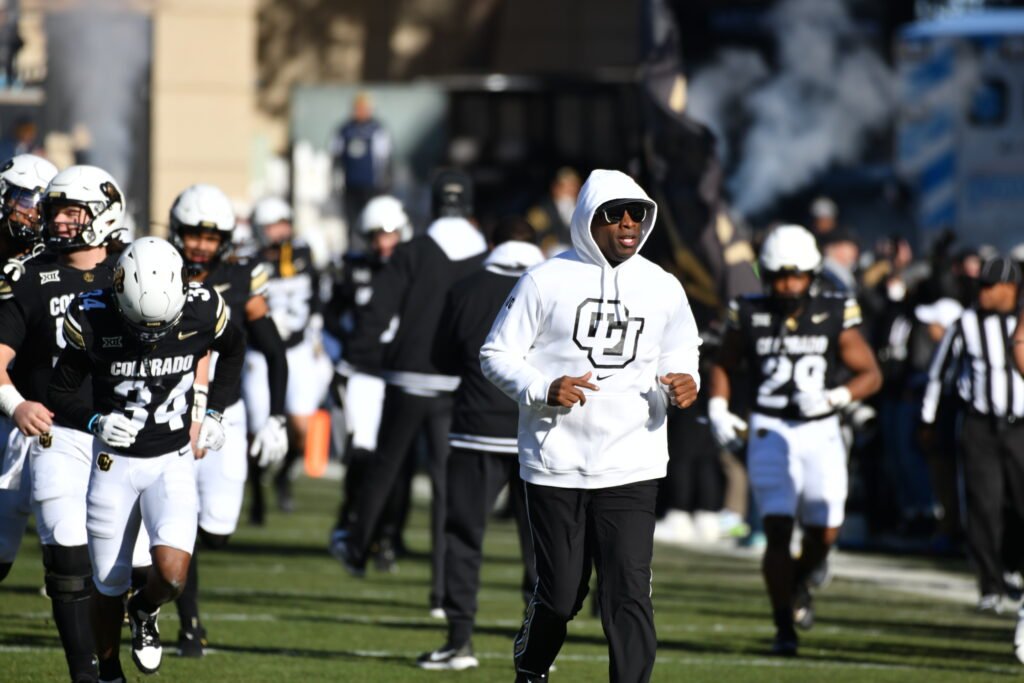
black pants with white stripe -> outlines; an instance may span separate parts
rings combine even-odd
[[[1014,571],[1020,567],[1006,565],[1007,549],[1004,542],[1007,524],[1018,523],[1024,513],[1024,422],[998,427],[986,416],[972,415],[965,418],[962,433],[964,485],[966,496],[966,534],[973,558],[977,565],[980,594],[1006,595],[1007,591],[1003,577],[1004,570]]]
[[[598,571],[597,586],[602,625],[609,644],[609,678],[611,682],[635,683],[649,680],[655,662],[656,638],[651,597],[651,565],[658,481],[652,480],[603,489],[568,489],[526,484],[527,507],[536,557],[538,579],[537,588],[514,646],[514,660],[517,672],[538,675],[546,673],[556,657],[566,637],[567,624],[581,608],[588,590],[592,563]]]
[[[449,625],[449,644],[459,648],[471,640],[477,608],[477,595],[479,590],[485,528],[499,493],[505,485],[509,485],[510,505],[517,524],[524,569],[523,590],[531,594],[536,584],[536,572],[528,521],[525,512],[525,501],[517,454],[495,453],[452,447],[447,466],[447,511],[445,523],[445,585],[443,605]]]

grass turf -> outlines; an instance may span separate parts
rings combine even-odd
[[[435,681],[451,677],[463,682],[512,680],[511,644],[521,616],[520,569],[515,531],[510,522],[493,521],[489,529],[475,645],[481,668],[461,673],[423,672],[413,666],[415,656],[444,643],[445,624],[427,616],[429,579],[427,513],[421,506],[415,510],[405,538],[415,554],[401,561],[398,574],[368,573],[366,580],[351,579],[324,550],[337,501],[337,482],[301,480],[296,485],[298,511],[291,515],[271,514],[266,528],[241,527],[226,551],[203,553],[201,568],[201,611],[209,633],[210,651],[201,661],[175,657],[177,622],[174,606],[166,606],[160,621],[166,653],[159,681]],[[784,661],[765,656],[773,631],[755,558],[721,558],[657,545],[654,566],[654,600],[659,641],[654,681],[830,681],[880,681],[921,682],[1002,680],[1024,673],[1011,654],[1013,618],[977,615],[968,608],[838,579],[817,599],[817,626],[801,638],[801,657]],[[0,681],[66,681],[66,670],[47,600],[38,595],[43,576],[37,540],[29,535],[9,577],[0,586]],[[552,680],[595,681],[607,679],[606,649],[599,620],[590,617],[589,604],[571,625]],[[144,679],[131,662],[125,629],[121,660],[131,681]]]

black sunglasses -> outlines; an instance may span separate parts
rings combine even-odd
[[[646,217],[648,208],[645,204],[639,203],[634,203],[630,204],[623,204],[608,208],[601,209],[602,216],[606,224],[617,224],[621,222],[627,212],[634,222],[640,223],[644,221]]]

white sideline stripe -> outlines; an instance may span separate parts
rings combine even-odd
[[[775,669],[779,668],[800,669],[824,669],[843,668],[868,671],[919,671],[935,668],[925,665],[918,666],[879,663],[811,660],[796,658],[761,658],[712,656],[704,657],[675,657],[658,654],[656,662],[660,664],[671,664],[697,666],[704,665]],[[400,658],[412,661],[422,653],[418,651],[354,650],[344,651],[344,655],[372,659],[393,659]],[[62,648],[54,646],[16,646],[0,645],[0,653],[63,652]],[[608,661],[607,655],[559,654],[557,661],[590,662],[604,663]],[[993,673],[1017,675],[1021,670],[1020,666],[974,666],[973,674],[981,671]],[[479,659],[504,661],[510,658],[508,652],[478,652],[474,655]],[[266,653],[245,653],[261,656],[275,656],[289,652],[289,648],[281,648],[280,652]],[[215,648],[205,648],[205,654],[221,654],[225,653]]]
[[[774,632],[774,626],[763,624],[753,624],[745,626],[736,626],[717,623],[713,624],[658,624],[657,633],[706,633],[761,634]],[[386,626],[393,625],[441,625],[442,621],[431,617],[409,617],[394,615],[372,616],[356,615],[342,615],[331,617],[316,617],[320,621],[340,624],[357,624]],[[214,613],[203,616],[203,622],[269,623],[301,620],[304,615],[289,616],[285,615],[241,613]],[[819,624],[815,628],[815,632],[833,635],[853,633],[863,635],[882,636],[884,632],[877,629],[857,629]],[[488,628],[504,628],[517,629],[523,624],[521,620],[499,620],[476,621],[477,626]],[[51,612],[41,612],[12,613],[8,617],[28,620],[52,618]],[[594,630],[601,628],[599,620],[582,620],[577,621],[577,629]]]

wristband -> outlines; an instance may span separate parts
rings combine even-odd
[[[0,385],[0,411],[11,418],[15,409],[25,400],[18,391],[13,384]]]
[[[214,419],[218,422],[222,422],[224,416],[220,412],[213,409],[206,409],[206,416]]]
[[[194,385],[194,391],[192,413],[192,421],[201,421],[207,409],[208,389],[207,385]]]
[[[91,433],[95,434],[94,430],[94,426],[98,420],[102,415],[98,413],[93,415],[90,419],[87,424],[87,431]]]

